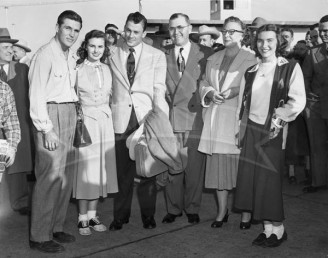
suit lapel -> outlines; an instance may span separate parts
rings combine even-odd
[[[128,89],[130,88],[130,84],[127,76],[127,72],[125,64],[123,64],[122,60],[125,60],[124,55],[123,48],[120,46],[119,45],[116,49],[116,50],[111,57],[112,63],[115,67],[117,71],[121,74],[125,82],[125,84],[124,84]]]
[[[9,65],[9,67],[7,79],[8,81],[11,80],[11,79],[16,77],[15,64],[15,62],[10,62]]]
[[[195,43],[191,43],[191,46],[188,58],[186,65],[185,71],[191,72],[197,67],[199,59],[199,48]],[[182,78],[185,74],[186,76],[185,72],[182,76]]]
[[[175,55],[174,51],[174,47],[169,49],[164,53],[168,56],[167,59],[167,69],[168,73],[174,82],[175,84],[175,86],[177,86],[180,80],[180,77],[178,69]]]
[[[328,62],[328,57],[327,59],[328,54],[326,48],[325,49],[325,44],[324,44],[319,48],[318,48],[316,53],[315,54],[316,60],[317,58],[317,63],[320,64],[319,67],[324,70],[326,71],[327,70]]]
[[[136,72],[134,80],[135,82],[138,78],[143,72],[148,71],[149,63],[151,56],[151,55],[147,49],[148,46],[146,44],[142,43],[143,44],[142,49],[138,63],[137,65],[136,63]]]
[[[225,56],[226,49],[224,49],[217,54],[210,57],[210,59],[215,58],[213,67],[211,71],[211,81],[215,83],[216,88],[219,92],[220,89],[219,87],[219,83],[218,79],[220,67],[223,60],[224,54]]]

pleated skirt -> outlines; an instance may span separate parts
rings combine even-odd
[[[235,196],[235,208],[244,211],[251,211],[253,215],[253,219],[261,221],[266,220],[279,222],[284,220],[284,215],[282,189],[282,184],[284,160],[284,152],[282,149],[282,129],[277,137],[271,140],[267,144],[263,145],[263,137],[264,133],[263,126],[248,120],[244,143],[240,156],[238,169],[237,182]]]
[[[207,155],[206,161],[205,182],[205,187],[214,189],[223,190],[230,190],[236,187],[236,183],[238,168],[239,154],[215,154],[211,155]]]

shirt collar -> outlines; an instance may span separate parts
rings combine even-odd
[[[285,64],[289,63],[288,60],[283,57],[278,57],[277,60],[277,65],[280,66],[284,65]],[[255,72],[257,71],[259,67],[262,62],[261,60],[257,65],[256,65],[250,70],[247,72]]]
[[[100,61],[99,60],[95,62],[90,62],[89,60],[85,59],[84,62],[84,64],[89,66],[93,67],[97,68],[95,67],[100,67],[101,65]]]
[[[56,40],[55,37],[53,37],[50,42],[51,46],[53,50],[54,51],[60,56],[64,59],[66,60],[65,54],[64,53],[59,44]],[[75,58],[75,56],[70,48],[68,50],[68,59],[73,58]]]
[[[183,52],[189,53],[191,46],[191,44],[189,40],[184,46],[176,46],[175,44],[175,52],[177,52],[181,49],[179,48],[183,48],[184,51]]]
[[[133,47],[134,51],[135,49],[135,54],[138,55],[141,53],[143,45],[143,43],[142,43],[138,44],[139,45]],[[126,44],[123,45],[123,50],[128,53],[129,53],[129,48],[132,48],[130,47]]]

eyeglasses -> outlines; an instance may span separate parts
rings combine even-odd
[[[237,30],[231,29],[233,30],[222,30],[221,32],[224,36],[227,32],[229,35],[232,35],[236,32],[245,33],[243,31]]]
[[[173,27],[169,27],[169,31],[172,32],[174,32],[176,30],[180,32],[181,31],[185,28],[189,26],[190,25],[185,25],[187,26],[181,26]]]

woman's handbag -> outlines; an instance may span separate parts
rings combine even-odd
[[[84,117],[82,109],[80,102],[77,102],[76,104],[77,120],[74,138],[73,145],[74,147],[78,148],[85,147],[92,144],[92,141],[89,133],[84,123]]]
[[[76,102],[76,106],[77,120],[74,138],[73,145],[74,147],[79,148],[88,146],[92,144],[92,141],[89,133],[84,123],[84,117],[81,104],[80,102]],[[76,85],[75,88],[76,93],[79,99],[78,85]],[[77,77],[76,81],[78,81],[78,71],[77,73]]]

